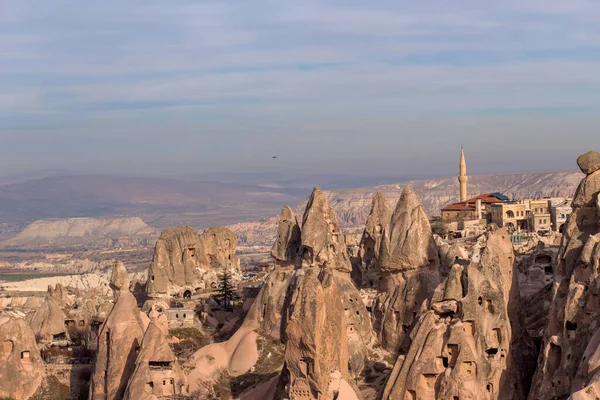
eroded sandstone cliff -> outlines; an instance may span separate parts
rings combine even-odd
[[[439,255],[427,216],[417,197],[410,188],[405,188],[392,215],[389,227],[385,229],[381,244],[380,257],[381,279],[376,300],[373,307],[374,329],[383,347],[389,351],[396,352],[408,346],[408,336],[425,301],[430,298],[443,276],[440,266]]]
[[[41,384],[44,376],[44,367],[33,331],[25,321],[21,319],[0,316],[0,369],[0,397],[21,400],[29,399],[37,390]]]
[[[522,323],[518,286],[514,263],[514,255],[507,231],[501,230],[481,237],[470,260],[456,260],[447,278],[438,287],[427,308],[420,316],[411,336],[411,345],[405,356],[401,356],[396,363],[382,396],[386,400],[445,399],[526,399],[529,383],[535,364],[535,347],[527,335]]]
[[[90,388],[90,400],[114,400],[123,398],[128,381],[134,371],[137,354],[140,348],[145,329],[136,300],[129,291],[122,291],[119,295],[118,299],[110,312],[99,333],[96,360]]]
[[[600,281],[599,277],[600,261],[600,208],[598,195],[600,191],[600,153],[590,152],[581,156],[577,161],[581,169],[586,175],[579,185],[572,203],[573,212],[567,222],[554,273],[554,284],[552,290],[552,300],[537,369],[529,399],[536,400],[562,398],[577,392],[573,397],[579,399],[595,399],[600,395],[596,373],[600,364],[600,327],[598,323],[600,315]]]
[[[231,231],[225,228],[211,228],[200,234],[190,227],[177,227],[164,230],[155,246],[153,261],[148,271],[148,279],[146,287],[146,294],[151,298],[167,297],[177,294],[182,294],[186,291],[193,293],[197,290],[216,285],[218,278],[218,273],[225,269],[235,274],[239,274],[239,259],[236,254],[236,237]]]

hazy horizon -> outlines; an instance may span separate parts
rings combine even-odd
[[[485,3],[470,1],[455,3],[324,1],[319,2],[259,1],[243,4],[235,2],[84,1],[6,0],[0,8],[0,171],[5,175],[49,169],[143,176],[187,176],[195,174],[282,172],[301,175],[322,174],[376,177],[438,177],[455,175],[461,144],[466,148],[469,175],[574,170],[576,156],[594,147],[600,113],[600,2],[578,0],[551,4],[538,0]]]
[[[300,189],[305,190],[317,186],[327,190],[369,187],[414,181],[440,180],[452,178],[456,175],[449,173],[427,174],[383,175],[361,174],[313,174],[287,170],[267,170],[256,172],[242,172],[224,173],[220,172],[192,174],[185,175],[129,173],[125,171],[112,172],[102,171],[81,171],[62,169],[49,169],[45,170],[28,171],[14,174],[0,174],[0,186],[52,178],[65,178],[82,176],[99,177],[107,177],[156,180],[157,184],[162,180],[174,180],[194,182],[219,183],[239,185],[259,186],[286,189]],[[574,168],[563,170],[531,171],[479,173],[469,173],[470,177],[483,176],[496,176],[516,174],[579,172]]]

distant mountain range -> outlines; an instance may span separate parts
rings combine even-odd
[[[442,179],[422,180],[363,188],[335,190],[327,192],[329,204],[336,210],[337,218],[342,228],[353,230],[362,230],[370,211],[372,199],[377,191],[383,192],[393,210],[404,186],[410,186],[419,197],[429,217],[440,215],[440,209],[444,206],[458,201],[459,185],[456,177]],[[484,193],[500,192],[512,199],[532,198],[552,196],[572,196],[584,175],[578,172],[551,172],[547,173],[529,173],[494,175],[486,175],[470,176],[468,184],[469,197]],[[273,242],[276,230],[277,216],[258,223],[240,223],[232,226],[240,238],[249,244],[262,244],[267,245]],[[305,202],[294,208],[300,221],[306,203]]]
[[[141,217],[145,222],[160,228],[173,225],[186,224],[199,228],[261,218],[273,215],[282,204],[296,204],[302,200],[306,190],[267,187],[251,185],[171,179],[118,177],[102,175],[80,175],[74,176],[50,177],[9,184],[0,186],[0,224],[7,226],[23,226],[36,220],[52,218],[136,216]]]
[[[0,185],[0,232],[3,240],[13,236],[33,221],[55,218],[98,217],[139,217],[154,228],[164,228],[169,226],[188,225],[198,229],[221,225],[232,225],[241,238],[249,243],[272,243],[279,211],[285,205],[295,206],[299,220],[311,188],[307,184],[286,186],[280,179],[275,185],[265,181],[251,184],[199,181],[191,179],[136,178],[101,175],[72,175],[27,180],[23,182]],[[383,192],[393,207],[405,185],[411,186],[420,198],[429,216],[438,215],[440,207],[458,200],[458,183],[456,177],[442,179],[422,180],[351,189],[337,189],[328,192],[330,203],[336,210],[340,224],[347,229],[361,229],[370,210],[371,200],[377,190]],[[495,175],[470,176],[468,189],[470,195],[499,191],[512,198],[572,195],[582,177],[579,172],[551,172]]]

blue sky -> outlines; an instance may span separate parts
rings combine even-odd
[[[533,171],[575,168],[575,156],[597,145],[600,116],[600,1],[503,0],[498,2],[466,1],[279,1],[27,0],[3,0],[0,4],[0,169],[4,174],[45,168],[65,168],[84,171],[144,174],[165,174],[255,171],[277,168],[310,173],[321,171],[369,175],[447,175],[454,172],[461,143],[465,147],[471,173]],[[279,155],[275,166],[270,155]]]

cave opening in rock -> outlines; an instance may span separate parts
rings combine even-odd
[[[486,355],[487,353],[488,358],[493,358],[498,352],[498,348],[490,348],[486,350]]]
[[[558,345],[550,342],[550,346],[548,351],[547,366],[547,370],[549,374],[553,374],[559,367],[561,363],[562,353],[562,348]]]
[[[149,361],[148,365],[151,370],[167,370],[171,369],[171,362],[169,361]]]

